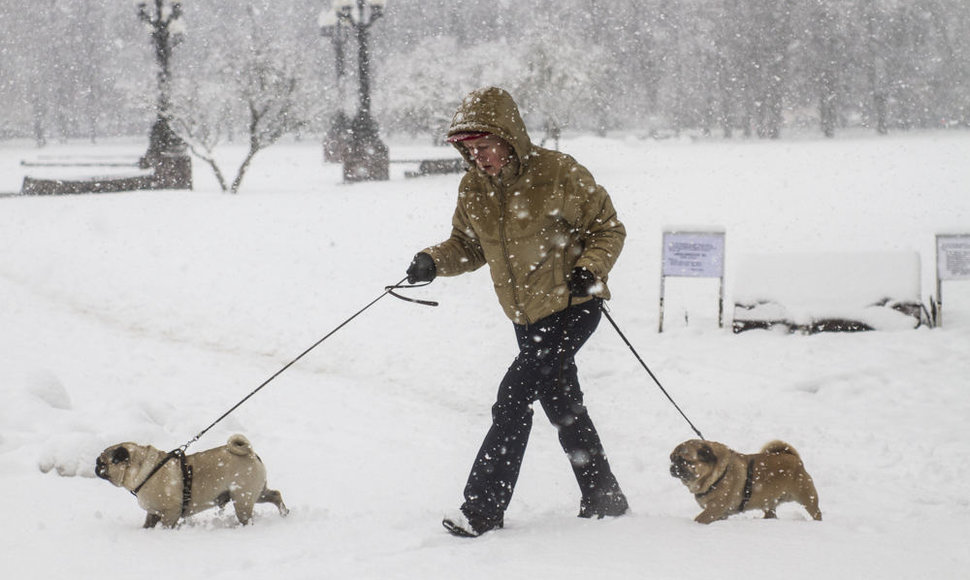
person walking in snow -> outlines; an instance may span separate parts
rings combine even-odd
[[[499,386],[490,426],[469,474],[460,511],[441,522],[453,535],[473,537],[504,526],[504,515],[513,493],[532,426],[532,405],[537,399],[549,420],[558,428],[559,440],[570,461],[581,492],[579,518],[621,516],[629,506],[610,467],[597,432],[584,404],[574,357],[599,324],[601,302],[610,297],[606,279],[623,246],[626,232],[605,189],[597,184],[588,170],[567,155],[532,144],[513,97],[502,89],[491,87],[473,91],[463,100],[454,117],[447,138],[471,165],[461,182],[449,239],[416,253],[407,271],[408,283],[430,282],[437,276],[455,276],[488,265],[499,302],[513,324],[519,352]]]

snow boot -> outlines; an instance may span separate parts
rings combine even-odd
[[[459,510],[452,515],[447,516],[442,520],[442,524],[448,532],[455,536],[462,537],[474,538],[494,529],[500,529],[504,527],[504,516],[488,518],[475,514],[468,515],[463,510]]]
[[[616,517],[624,515],[629,509],[627,500],[621,491],[617,490],[590,497],[585,497],[581,500],[580,511],[577,517],[602,519],[605,517]]]

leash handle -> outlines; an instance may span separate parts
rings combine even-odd
[[[423,300],[411,298],[395,293],[394,290],[401,289],[408,289],[424,287],[431,283],[430,281],[417,284],[402,284],[406,278],[397,284],[385,287],[385,291],[396,298],[409,302],[427,306],[436,307],[440,305],[437,301]]]
[[[604,303],[600,301],[600,309],[604,315],[643,367],[659,388],[701,440],[705,440],[702,434],[694,425],[670,395],[647,365],[610,315],[606,308]]]

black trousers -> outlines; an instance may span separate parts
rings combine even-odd
[[[574,356],[595,330],[602,315],[597,297],[588,302],[570,307],[530,325],[514,325],[519,351],[499,387],[496,401],[492,409],[492,424],[483,442],[466,484],[462,509],[467,514],[486,519],[500,518],[508,505],[514,490],[532,426],[534,401],[538,400],[551,423],[557,427],[560,442],[571,463],[584,502],[591,503],[604,494],[618,492],[619,488],[611,470],[598,435],[584,405]]]

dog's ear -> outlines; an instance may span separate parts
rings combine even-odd
[[[116,464],[124,462],[128,462],[130,459],[130,453],[124,446],[120,446],[116,448],[112,454],[111,459],[112,464]]]
[[[717,459],[716,455],[713,450],[710,446],[705,444],[701,446],[698,450],[698,459],[703,462],[712,464],[717,463]]]

